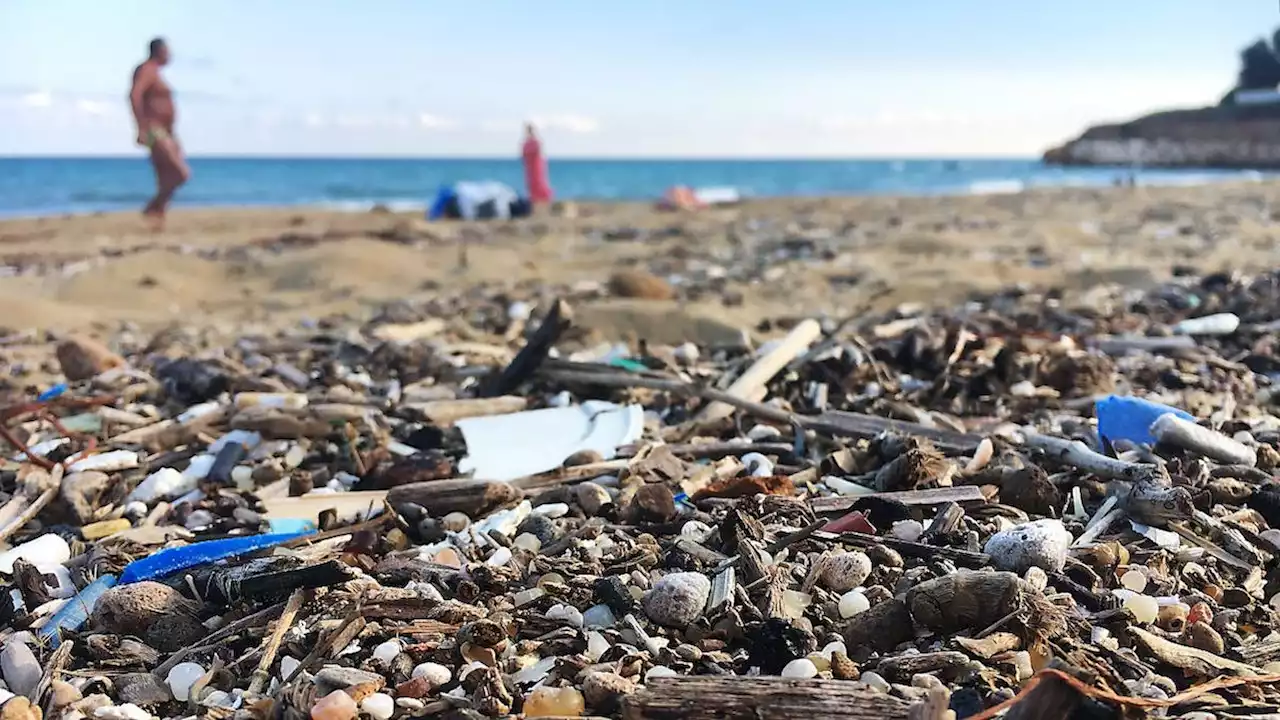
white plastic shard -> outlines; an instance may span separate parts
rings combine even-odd
[[[469,454],[459,464],[459,471],[474,473],[475,479],[507,481],[555,469],[574,453],[591,449],[607,460],[616,456],[617,447],[639,441],[643,428],[643,408],[637,405],[621,406],[603,401],[588,401],[579,406],[552,408],[459,420],[455,425],[461,430]]]

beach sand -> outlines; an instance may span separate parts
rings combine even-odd
[[[230,335],[335,315],[366,317],[388,301],[414,301],[479,288],[531,297],[535,287],[607,280],[613,271],[638,267],[677,281],[678,310],[752,328],[763,317],[827,314],[834,317],[911,302],[942,304],[1017,283],[1078,293],[1107,281],[1146,287],[1184,266],[1201,271],[1262,269],[1275,265],[1276,235],[1270,198],[1280,193],[1280,183],[1259,183],[1166,188],[1052,189],[1008,195],[912,198],[875,197],[757,200],[736,207],[683,213],[659,212],[640,204],[580,204],[576,218],[551,217],[508,223],[429,223],[417,217],[384,212],[345,213],[314,209],[216,209],[175,211],[164,234],[151,234],[133,213],[0,221],[0,262],[16,274],[0,279],[0,325],[8,332],[85,330],[107,335],[126,321],[146,330],[175,323],[204,325]]]

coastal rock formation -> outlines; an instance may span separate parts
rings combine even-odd
[[[1124,123],[1094,126],[1076,139],[1045,152],[1044,159],[1046,163],[1065,165],[1110,165],[1178,168],[1204,168],[1272,170],[1280,168],[1280,95],[1276,88],[1280,83],[1280,31],[1276,31],[1270,43],[1262,38],[1241,50],[1237,82],[1217,106],[1159,112]]]
[[[1064,165],[1115,165],[1175,168],[1183,167],[1268,170],[1280,168],[1280,103],[1263,105],[1223,105],[1206,108],[1160,112],[1124,123],[1094,126],[1077,138],[1044,154],[1045,163]]]

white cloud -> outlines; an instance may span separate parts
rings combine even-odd
[[[457,123],[450,119],[442,117],[429,113],[423,112],[418,115],[417,120],[419,126],[428,130],[440,130],[455,128]]]
[[[315,112],[310,112],[304,118],[304,123],[306,126],[316,128],[325,126],[327,123],[326,118],[322,115]]]
[[[85,115],[94,116],[101,116],[107,114],[109,109],[106,103],[99,101],[84,99],[80,99],[75,102],[75,107],[78,112]]]
[[[597,132],[600,128],[599,120],[591,117],[575,114],[555,114],[553,115],[534,116],[531,121],[538,127],[545,130],[557,130],[577,134],[589,134]]]
[[[23,95],[20,99],[20,104],[25,107],[30,108],[47,108],[53,105],[53,95],[47,91],[36,91]]]

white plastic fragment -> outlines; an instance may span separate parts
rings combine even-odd
[[[781,671],[781,677],[801,679],[809,679],[817,676],[818,670],[814,663],[810,660],[806,658],[799,658],[789,662]]]
[[[67,541],[57,534],[49,533],[12,548],[0,554],[0,573],[12,574],[14,564],[19,558],[39,567],[57,565],[62,565],[70,559],[71,551]]]
[[[1235,313],[1217,313],[1211,315],[1183,320],[1173,326],[1174,333],[1181,335],[1225,335],[1233,333],[1237,330],[1240,324],[1240,319]]]
[[[112,472],[139,467],[138,453],[128,450],[116,450],[89,456],[81,460],[72,463],[68,469],[68,473],[91,471]]]
[[[639,441],[643,430],[644,412],[640,405],[621,406],[601,401],[588,401],[578,406],[551,408],[460,420],[456,423],[466,443],[468,455],[459,462],[459,472],[472,472],[475,479],[494,480],[510,480],[555,469],[576,452],[593,450],[606,459],[613,459],[619,446]]]
[[[187,476],[170,467],[162,467],[149,475],[130,493],[127,499],[130,502],[152,503],[156,500],[186,493],[194,489],[198,483],[197,478]]]
[[[741,461],[748,471],[750,475],[758,477],[769,477],[773,475],[774,471],[774,464],[769,458],[762,454],[753,452],[745,454],[741,457]]]
[[[399,655],[403,648],[402,643],[397,639],[393,638],[382,643],[375,647],[372,654],[374,660],[384,664],[389,664]]]
[[[1150,540],[1162,549],[1171,550],[1175,550],[1179,548],[1181,544],[1181,538],[1177,533],[1170,531],[1145,525],[1136,521],[1130,520],[1131,527],[1134,531]]]
[[[449,683],[452,678],[452,671],[444,665],[433,662],[424,662],[414,667],[411,674],[413,678],[425,678],[428,683],[435,689]]]
[[[395,712],[395,703],[393,698],[389,695],[382,693],[374,693],[365,698],[360,705],[360,709],[375,720],[389,720]]]

